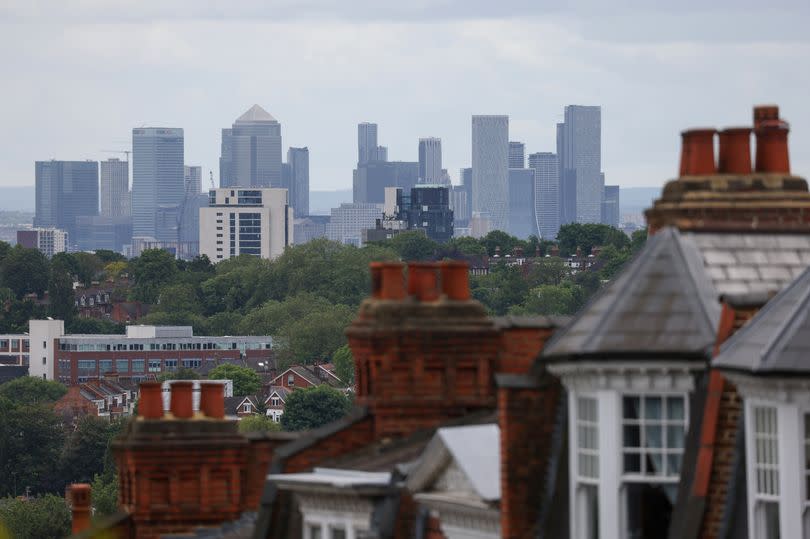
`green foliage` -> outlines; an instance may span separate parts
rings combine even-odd
[[[93,281],[96,280],[103,268],[103,262],[91,253],[81,252],[69,254],[75,260],[76,264],[76,278],[86,287],[91,286]]]
[[[157,381],[163,382],[169,380],[196,380],[200,378],[198,373],[191,369],[184,366],[172,371],[166,371],[157,376]]]
[[[243,433],[254,432],[269,432],[280,431],[281,427],[279,423],[274,422],[272,418],[266,415],[260,414],[243,417],[238,423],[238,430]]]
[[[65,264],[58,261],[53,263],[52,262],[50,279],[48,288],[50,305],[49,308],[50,315],[54,318],[64,320],[70,320],[74,316],[76,311],[75,304],[75,296],[73,286],[73,279],[69,267]]]
[[[48,404],[52,403],[60,399],[67,391],[64,385],[57,382],[44,380],[39,378],[27,376],[25,376],[0,384],[0,399],[4,398],[7,399],[16,406],[23,405]]]
[[[63,481],[65,485],[74,482],[90,483],[96,475],[104,471],[104,461],[113,432],[117,432],[117,425],[105,419],[92,416],[85,416],[78,420],[75,429],[68,437],[62,451],[60,467],[63,472]]]
[[[495,315],[506,315],[511,306],[521,303],[528,296],[529,284],[523,276],[520,267],[514,266],[497,265],[490,268],[490,274],[475,277],[471,281],[471,291],[474,298],[482,302]]]
[[[41,298],[48,286],[50,275],[48,259],[37,249],[28,249],[16,244],[0,262],[0,277],[2,281],[2,286],[9,288],[20,298],[29,293],[34,293]]]
[[[261,378],[256,372],[249,368],[231,364],[225,363],[216,367],[210,371],[208,378],[212,380],[233,380],[233,395],[253,395],[257,393],[261,387]]]
[[[575,310],[577,306],[577,299],[574,286],[569,286],[542,285],[532,289],[528,299],[522,306],[512,310],[513,314],[554,315],[561,315],[572,314]]]
[[[103,249],[99,249],[94,252],[95,257],[98,259],[101,265],[105,266],[111,263],[122,262],[126,264],[127,258],[119,253],[109,250]]]
[[[422,231],[408,231],[397,234],[391,239],[384,242],[383,245],[394,250],[402,260],[407,261],[431,260],[434,256],[438,247],[437,243],[429,238]]]
[[[500,255],[511,254],[514,248],[519,246],[523,247],[523,242],[517,238],[499,230],[493,230],[480,240],[489,256],[494,256],[500,247]]]
[[[107,320],[75,317],[70,320],[66,321],[65,327],[66,333],[73,334],[125,334],[125,325]]]
[[[608,225],[598,224],[585,224],[573,223],[562,226],[559,231],[557,237],[562,255],[567,256],[575,253],[579,247],[584,255],[590,254],[592,247],[597,246],[605,247],[611,245],[619,250],[629,247],[631,240],[621,231]]]
[[[162,288],[159,294],[158,303],[155,308],[158,312],[177,313],[187,313],[200,314],[202,311],[202,306],[199,300],[194,285],[184,283],[182,284],[168,285]]]
[[[335,373],[341,381],[350,386],[354,384],[355,378],[355,362],[351,350],[348,345],[343,345],[335,351],[332,357],[332,362],[335,367]]]
[[[477,239],[467,236],[463,236],[450,239],[443,247],[443,257],[456,257],[468,255],[487,255],[486,247]]]
[[[161,287],[172,280],[177,272],[177,267],[173,256],[167,251],[160,249],[147,249],[142,252],[141,256],[130,261],[130,270],[136,282],[133,291],[134,299],[147,303],[156,303]]]
[[[631,252],[635,254],[643,248],[646,243],[648,232],[646,226],[644,229],[637,230],[633,232],[630,239],[631,243]]]
[[[28,332],[29,328],[29,320],[34,319],[43,319],[46,315],[46,310],[44,306],[36,304],[31,299],[17,300],[15,294],[7,288],[0,288],[0,297],[2,297],[6,309],[0,309],[0,330],[4,333],[21,333]]]
[[[0,241],[0,262],[5,258],[12,248],[10,244],[4,241]]]
[[[314,387],[292,391],[287,400],[284,413],[281,417],[281,424],[283,429],[289,431],[296,431],[313,429],[341,418],[347,413],[350,407],[350,401],[343,393],[327,385],[321,385]]]
[[[206,321],[207,328],[205,333],[208,335],[220,336],[225,335],[236,335],[240,333],[239,328],[243,318],[238,312],[221,312],[208,317]]]
[[[48,494],[47,495],[29,500],[7,498],[0,500],[0,536],[2,536],[2,527],[6,528],[11,538],[18,539],[61,539],[70,535],[71,531],[71,514],[64,497]]]
[[[93,516],[94,520],[99,520],[115,513],[119,510],[118,505],[118,478],[116,473],[96,474],[92,483],[91,498],[91,502],[94,512]]]

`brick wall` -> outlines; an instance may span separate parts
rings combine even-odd
[[[371,417],[367,417],[318,440],[314,443],[295,452],[284,461],[284,473],[293,473],[307,471],[325,461],[364,447],[373,441],[373,423]]]

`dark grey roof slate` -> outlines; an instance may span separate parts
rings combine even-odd
[[[702,255],[695,243],[672,228],[662,230],[648,241],[645,247],[612,282],[607,285],[575,318],[567,327],[559,331],[546,347],[542,356],[552,359],[580,356],[626,355],[629,359],[633,354],[703,354],[714,342],[720,308],[714,286],[707,276]]]
[[[723,369],[749,371],[754,374],[781,374],[810,373],[810,269],[803,272],[793,283],[776,296],[743,327],[722,346],[720,352],[713,362],[714,366]]]

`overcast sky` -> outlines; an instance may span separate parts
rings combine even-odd
[[[602,105],[602,163],[607,183],[629,186],[658,186],[677,172],[680,130],[692,126],[749,125],[753,103],[777,103],[791,126],[791,158],[794,174],[810,175],[810,1],[665,2],[660,8],[641,1],[619,8],[616,2],[575,2],[565,9],[544,7],[540,1],[451,0],[382,2],[378,0],[258,0],[254,1],[160,0],[92,0],[70,1],[0,0],[0,164],[0,185],[33,185],[35,159],[103,159],[116,155],[100,151],[130,149],[133,126],[184,127],[186,162],[218,174],[221,130],[256,102],[281,121],[284,147],[309,146],[311,189],[349,189],[357,154],[356,123],[366,121],[378,122],[380,144],[388,146],[390,160],[417,160],[417,138],[434,135],[442,139],[445,166],[457,183],[459,167],[469,166],[471,114],[509,114],[511,139],[526,142],[527,152],[554,151],[555,126],[566,104]]]

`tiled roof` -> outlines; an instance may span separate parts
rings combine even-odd
[[[546,347],[542,355],[549,358],[615,355],[627,359],[642,352],[646,357],[658,354],[702,354],[713,344],[720,310],[713,285],[706,274],[701,254],[694,242],[683,236],[675,229],[667,228],[650,238],[645,247],[612,282],[607,285],[574,319],[567,327],[559,331]]]
[[[754,374],[785,374],[810,373],[810,282],[810,269],[803,272],[795,281],[769,302],[741,329],[722,346],[720,352],[713,362],[714,366],[722,369],[748,371]]]
[[[701,252],[704,261],[705,269],[714,286],[718,296],[730,294],[747,294],[761,292],[775,292],[781,290],[810,265],[810,235],[801,234],[749,233],[740,234],[720,233],[682,233],[683,237],[693,241]]]

